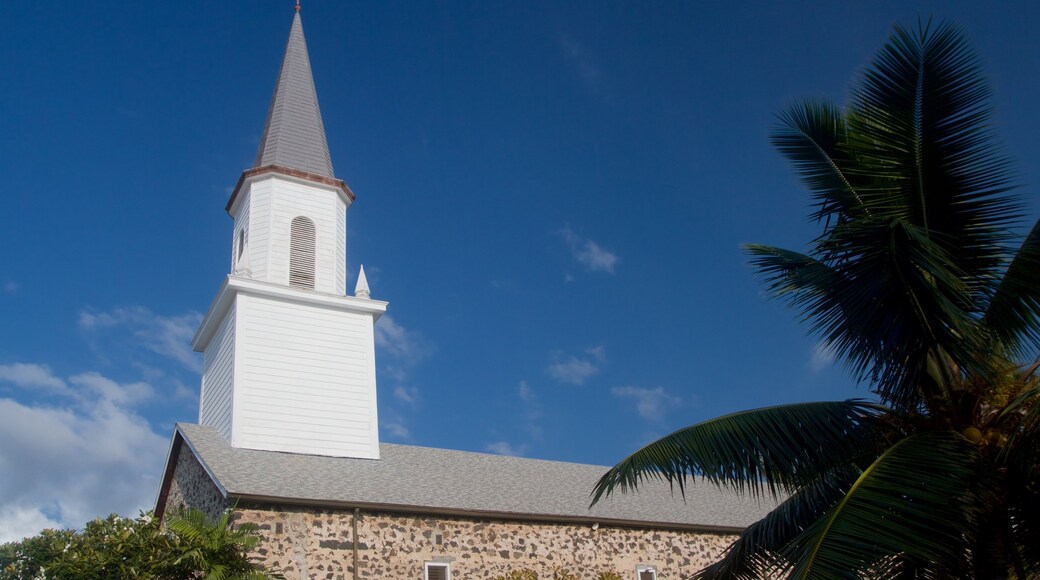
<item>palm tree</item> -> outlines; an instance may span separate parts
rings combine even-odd
[[[742,533],[720,561],[697,573],[696,578],[753,578],[783,576],[799,578],[1031,578],[1040,575],[1040,394],[1036,357],[1040,349],[1040,222],[1023,238],[1014,234],[1022,204],[1011,190],[1008,161],[996,152],[990,120],[989,93],[972,50],[954,25],[926,23],[911,30],[898,26],[864,75],[845,110],[823,102],[804,102],[783,111],[772,142],[792,161],[815,199],[814,216],[824,228],[805,253],[758,245],[747,247],[770,292],[793,306],[859,381],[867,383],[878,399],[795,404],[733,414],[684,428],[634,453],[606,473],[593,491],[593,504],[617,490],[632,491],[647,479],[666,479],[681,490],[698,479],[756,497],[773,496],[780,505]]]
[[[178,537],[178,555],[172,567],[179,572],[178,576],[184,578],[204,578],[208,580],[263,580],[270,577],[261,566],[251,561],[249,555],[259,543],[258,528],[255,524],[247,523],[234,526],[233,521],[233,509],[225,510],[219,518],[211,522],[203,511],[194,508],[171,514],[167,519],[167,527]]]

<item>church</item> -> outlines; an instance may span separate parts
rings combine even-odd
[[[689,486],[684,499],[663,484],[649,483],[636,494],[618,494],[589,508],[590,491],[606,467],[393,444],[379,443],[374,326],[389,304],[373,297],[362,267],[350,295],[346,267],[346,214],[356,195],[334,172],[312,76],[298,5],[254,165],[241,174],[225,208],[233,221],[230,268],[192,341],[193,349],[204,354],[198,424],[176,425],[155,506],[157,516],[186,505],[216,515],[233,506],[239,522],[257,523],[263,539],[254,557],[287,578],[446,580],[495,577],[526,568],[548,579],[556,569],[590,579],[609,572],[633,580],[683,579],[719,558],[736,534],[764,515],[767,507],[706,485]]]

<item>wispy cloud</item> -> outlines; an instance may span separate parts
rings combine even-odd
[[[543,415],[540,402],[534,390],[526,380],[521,380],[518,385],[517,394],[523,409],[519,415],[523,422],[523,428],[532,439],[538,441],[542,440],[543,430],[541,420]]]
[[[5,293],[13,295],[17,293],[20,288],[20,284],[13,280],[7,280],[3,285],[3,289]]]
[[[825,341],[821,341],[814,345],[813,349],[810,356],[809,365],[810,370],[813,374],[817,374],[834,363],[836,354],[831,344]]]
[[[387,434],[390,438],[398,440],[408,440],[412,437],[409,429],[400,422],[387,421],[381,423],[380,427],[383,432]]]
[[[518,397],[523,401],[534,401],[535,395],[533,391],[528,384],[526,380],[520,380],[518,387]]]
[[[79,313],[79,327],[86,332],[96,335],[105,332],[109,329],[129,330],[138,343],[158,355],[177,361],[185,368],[195,373],[200,373],[202,368],[201,356],[191,350],[190,342],[202,318],[201,314],[194,312],[171,316],[159,315],[144,307],[136,306],[119,308],[105,312],[84,310]]]
[[[46,365],[20,363],[0,367],[0,381],[22,388],[46,388],[58,396],[45,404],[27,404],[11,399],[0,399],[0,465],[19,466],[5,472],[4,492],[0,498],[0,544],[37,533],[44,527],[77,527],[99,514],[118,513],[130,515],[151,505],[168,442],[135,410],[134,405],[150,396],[152,388],[144,383],[121,384],[95,372],[82,373],[65,379],[55,376]]]
[[[600,89],[600,84],[602,72],[592,51],[583,43],[569,34],[562,34],[559,40],[562,53],[574,67],[584,85],[588,88],[595,91]]]
[[[615,397],[634,399],[638,414],[645,419],[652,420],[662,419],[668,408],[681,402],[680,398],[669,394],[661,387],[647,388],[632,386],[612,387],[611,392]]]
[[[419,390],[414,387],[408,387],[401,385],[394,387],[393,393],[396,399],[411,406],[417,405],[419,400]]]
[[[99,373],[91,371],[69,377],[69,383],[79,388],[81,393],[87,391],[86,397],[91,397],[121,406],[134,406],[152,399],[155,395],[155,391],[150,384],[141,381],[123,384],[118,383],[103,376]]]
[[[381,363],[380,374],[381,389],[389,389],[396,403],[389,408],[393,415],[381,421],[381,429],[389,438],[407,441],[412,435],[406,424],[406,417],[418,409],[421,399],[421,388],[410,383],[410,376],[414,367],[431,355],[433,349],[430,343],[417,331],[409,329],[388,315],[383,315],[375,326],[375,339],[377,350],[377,358]]]
[[[47,365],[19,363],[8,365],[0,365],[0,382],[7,382],[22,388],[37,388],[57,394],[71,395],[66,382],[55,375]]]
[[[588,271],[615,274],[615,269],[620,260],[616,254],[604,248],[599,244],[591,239],[581,237],[568,227],[564,227],[559,233],[567,245],[574,260],[585,267]]]
[[[505,441],[496,441],[486,445],[485,448],[488,452],[499,455],[521,457],[525,455],[529,447],[525,444],[515,445]]]
[[[431,350],[429,345],[418,332],[407,329],[388,315],[383,315],[375,325],[375,338],[376,346],[381,349],[387,354],[400,360],[406,364],[414,364],[429,356]]]
[[[599,372],[600,368],[606,361],[605,349],[602,345],[586,349],[581,355],[572,355],[564,356],[560,353],[551,354],[553,361],[546,369],[548,375],[560,382],[578,385],[582,385],[590,378]]]

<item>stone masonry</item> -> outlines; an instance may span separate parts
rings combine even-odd
[[[688,531],[630,528],[563,523],[425,515],[360,510],[357,523],[358,578],[422,579],[424,561],[449,562],[454,580],[491,578],[527,567],[547,579],[555,568],[563,568],[582,578],[594,579],[599,572],[617,572],[625,578],[634,578],[637,564],[655,566],[660,580],[678,580],[717,560],[735,536]],[[354,546],[354,509],[323,509],[292,505],[236,505],[236,522],[258,524],[263,539],[255,554],[258,560],[288,579],[352,580],[353,576]],[[195,506],[214,516],[226,508],[227,503],[191,452],[182,448],[166,504],[168,510],[183,506]]]

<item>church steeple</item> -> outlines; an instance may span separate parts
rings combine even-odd
[[[262,135],[254,168],[276,165],[291,168],[333,179],[334,174],[312,75],[299,9],[297,5],[285,53]]]
[[[374,323],[385,311],[388,303],[372,299],[362,272],[354,297],[346,295],[346,213],[355,197],[344,182],[334,177],[299,14],[297,8],[254,167],[243,172],[225,208],[233,220],[231,270],[193,340],[193,348],[205,354],[200,405],[199,423],[217,428],[233,447],[360,458],[379,458]]]

